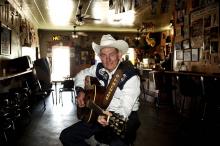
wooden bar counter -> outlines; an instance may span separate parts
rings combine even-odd
[[[211,73],[213,74],[207,73],[194,72],[180,71],[158,71],[158,74],[166,78],[172,78],[171,83],[172,81],[172,85],[167,83],[167,85],[172,86],[174,105],[176,107],[177,111],[183,115],[187,115],[187,117],[196,117],[200,119],[204,119],[209,116],[211,115],[215,117],[216,115],[220,114],[220,100],[219,96],[220,86],[220,73]],[[161,88],[166,88],[166,84],[165,85]]]

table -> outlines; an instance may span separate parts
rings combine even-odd
[[[64,81],[58,80],[56,81],[52,81],[53,84],[55,88],[55,99],[56,97],[55,101],[57,106],[58,101],[58,97],[57,92],[58,88],[57,90],[57,85],[58,83],[62,83]],[[60,103],[60,98],[59,101]],[[53,101],[53,103],[54,103],[54,102]]]

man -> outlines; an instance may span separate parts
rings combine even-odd
[[[107,87],[113,75],[119,67],[124,67],[123,76],[120,81],[108,106],[104,113],[110,117],[113,113],[113,112],[121,115],[128,120],[126,124],[126,130],[125,137],[123,138],[113,132],[109,125],[108,121],[105,116],[99,115],[96,123],[88,123],[84,121],[80,121],[69,127],[65,129],[61,132],[60,139],[64,146],[85,146],[89,145],[84,141],[94,135],[98,134],[104,136],[105,138],[110,135],[108,138],[109,144],[111,146],[127,146],[133,142],[135,138],[136,131],[140,124],[137,112],[139,108],[139,103],[138,99],[140,92],[140,79],[132,65],[123,66],[122,56],[127,52],[128,48],[128,44],[123,40],[115,40],[112,36],[108,34],[109,35],[103,35],[99,45],[93,42],[92,45],[94,51],[100,58],[101,62],[94,65],[89,68],[83,70],[78,73],[75,78],[75,83],[77,95],[76,99],[78,107],[82,108],[86,106],[85,101],[85,78],[88,76],[96,77],[99,81],[102,86]]]

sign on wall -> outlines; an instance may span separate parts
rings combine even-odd
[[[1,43],[0,48],[0,55],[10,55],[11,53],[11,29],[2,24],[1,23],[0,33],[1,31],[0,36]]]

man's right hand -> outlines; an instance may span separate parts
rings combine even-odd
[[[80,108],[85,107],[85,103],[84,99],[85,97],[85,93],[82,91],[80,91],[76,98],[77,104]]]

